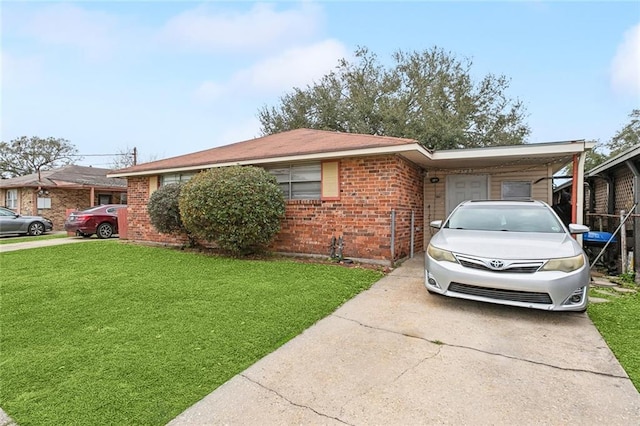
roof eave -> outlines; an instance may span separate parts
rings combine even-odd
[[[640,145],[635,145],[637,146],[632,147],[615,157],[606,161],[603,163],[588,171],[587,170],[586,176],[589,177],[599,174],[607,170],[615,167],[623,163],[636,157],[640,156]]]
[[[413,152],[430,160],[432,155],[428,150],[419,144],[412,144],[380,147],[372,148],[325,152],[299,155],[282,156],[267,158],[236,160],[203,164],[146,170],[137,172],[129,172],[108,174],[107,177],[128,177],[156,175],[162,173],[173,173],[195,171],[217,167],[223,167],[237,165],[262,165],[292,162],[327,160],[338,158],[391,154],[400,154],[408,152]]]
[[[541,143],[531,144],[503,146],[477,148],[456,150],[436,151],[433,155],[433,160],[460,159],[476,158],[483,157],[487,158],[506,157],[510,157],[516,155],[541,156],[547,156],[552,157],[556,155],[580,153],[593,148],[594,143],[581,140],[576,141]]]

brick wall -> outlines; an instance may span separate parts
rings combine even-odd
[[[308,200],[288,200],[281,231],[276,237],[271,247],[273,251],[306,254],[328,255],[331,238],[342,236],[344,241],[344,257],[374,260],[391,260],[391,211],[396,210],[396,231],[395,258],[403,257],[410,253],[410,226],[411,208],[415,211],[415,225],[419,229],[414,238],[414,250],[421,252],[423,239],[423,182],[420,168],[397,156],[389,155],[371,157],[349,158],[340,160],[340,200],[334,201]],[[149,179],[145,177],[128,178],[129,221],[128,237],[133,240],[166,243],[184,243],[185,239],[156,232],[149,222],[146,206],[149,196]]]
[[[126,235],[128,239],[136,241],[143,241],[173,244],[183,244],[187,242],[186,237],[174,236],[157,232],[150,222],[147,210],[147,205],[149,197],[149,177],[128,177],[128,193],[127,197],[128,203],[127,213],[128,221],[128,225]]]
[[[67,209],[77,209],[88,208],[90,201],[90,190],[78,189],[49,189],[49,194],[47,197],[51,198],[51,209],[38,209],[37,214],[48,218],[52,220],[54,226],[54,230],[64,230],[64,222],[66,218],[66,213]]]

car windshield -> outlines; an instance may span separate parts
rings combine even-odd
[[[90,213],[105,209],[106,205],[99,205],[87,209],[81,210],[81,213]],[[127,206],[125,205],[117,205],[119,206],[114,206],[106,208],[106,212],[111,213],[112,213],[121,208],[123,208]]]
[[[525,206],[511,205],[476,205],[471,204],[462,206],[454,211],[443,227],[455,229],[491,231],[533,232],[550,233],[558,233],[565,232],[564,228],[549,209],[543,206],[529,204]]]

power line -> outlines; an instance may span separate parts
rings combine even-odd
[[[79,154],[69,155],[69,157],[94,157],[113,156],[127,156],[134,155],[133,151],[132,153],[126,153],[106,154]]]

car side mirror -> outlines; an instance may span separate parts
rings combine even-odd
[[[430,222],[430,226],[434,228],[440,229],[442,225],[442,220],[435,220]]]
[[[571,223],[573,224],[569,224],[569,232],[572,234],[581,234],[589,232],[590,228],[584,225],[576,224]]]

